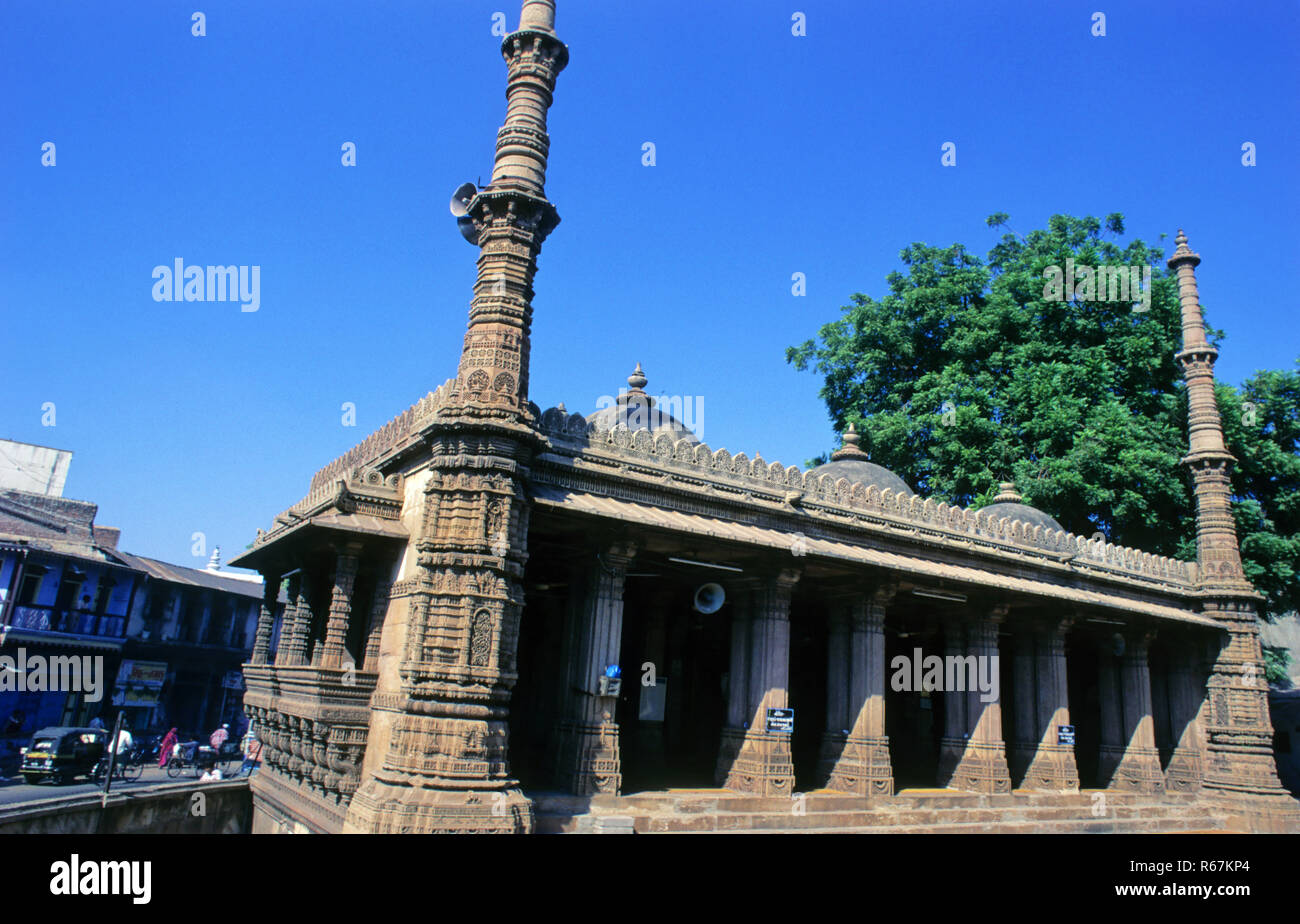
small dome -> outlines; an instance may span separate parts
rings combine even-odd
[[[849,482],[876,486],[882,490],[889,489],[897,494],[910,495],[915,494],[899,476],[887,469],[869,461],[868,455],[859,448],[860,437],[856,432],[854,424],[850,423],[844,435],[841,448],[832,453],[830,462],[815,467],[809,471],[809,475],[829,476],[833,479],[845,478]]]
[[[981,508],[978,512],[996,518],[1005,518],[1019,520],[1030,525],[1064,532],[1063,527],[1051,516],[1033,507],[1023,503],[1023,498],[1016,490],[1014,482],[1004,482],[999,484],[999,493],[993,498],[993,502],[988,506]]]
[[[654,437],[665,433],[677,440],[685,440],[696,445],[700,441],[691,430],[670,414],[659,409],[654,398],[643,390],[648,381],[638,361],[632,375],[627,378],[629,389],[617,397],[615,405],[607,407],[587,416],[586,420],[598,430],[624,429],[633,431],[648,430]]]

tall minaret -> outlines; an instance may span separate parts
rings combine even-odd
[[[532,829],[535,813],[508,766],[510,701],[517,676],[517,644],[524,603],[524,576],[531,504],[527,487],[531,463],[541,443],[528,393],[532,283],[541,244],[560,219],[543,191],[549,146],[546,117],[558,73],[568,62],[567,48],[554,36],[554,0],[524,0],[519,29],[504,38],[502,50],[508,69],[506,118],[498,134],[492,180],[486,188],[463,187],[452,196],[462,233],[479,247],[478,271],[457,378],[446,390],[421,433],[427,455],[406,470],[414,528],[388,604],[363,769],[342,830],[353,833],[524,832]]]
[[[1175,357],[1182,367],[1189,400],[1189,453],[1182,461],[1190,470],[1194,484],[1197,530],[1197,584],[1203,613],[1215,619],[1225,632],[1210,644],[1206,695],[1199,717],[1205,732],[1204,788],[1212,796],[1228,797],[1237,811],[1260,800],[1256,809],[1244,809],[1256,818],[1250,824],[1266,826],[1285,815],[1293,825],[1298,819],[1294,804],[1279,783],[1272,751],[1272,734],[1257,617],[1260,596],[1245,577],[1231,507],[1230,473],[1234,458],[1227,449],[1214,392],[1213,366],[1218,352],[1207,340],[1194,270],[1201,260],[1189,247],[1181,228],[1175,238],[1176,248],[1167,265],[1177,274],[1184,348]]]
[[[1167,265],[1176,273],[1179,291],[1183,347],[1176,357],[1182,368],[1189,399],[1190,453],[1181,461],[1191,470],[1196,506],[1198,575],[1200,587],[1248,591],[1253,590],[1244,575],[1230,501],[1230,471],[1234,458],[1227,450],[1214,390],[1214,364],[1219,351],[1207,341],[1194,270],[1201,257],[1189,249],[1185,235],[1180,228],[1176,237],[1176,250]]]
[[[459,219],[463,234],[479,247],[478,271],[457,378],[463,402],[492,407],[474,416],[498,416],[511,410],[528,417],[529,339],[532,315],[533,281],[541,245],[560,220],[554,206],[546,199],[544,187],[549,147],[547,116],[558,74],[568,64],[568,48],[554,35],[555,0],[524,0],[519,29],[503,39],[502,52],[508,66],[507,113],[498,134],[491,183],[466,202],[467,215]]]

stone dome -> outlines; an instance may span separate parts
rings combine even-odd
[[[1023,497],[1017,492],[1013,482],[999,483],[999,493],[993,499],[993,503],[977,511],[995,518],[1005,518],[1019,520],[1032,526],[1037,526],[1058,531],[1064,531],[1063,527],[1051,516],[1033,507],[1023,503]]]
[[[643,390],[648,381],[638,361],[635,371],[627,378],[629,389],[618,396],[615,404],[587,416],[586,420],[598,430],[624,429],[633,431],[648,430],[654,436],[667,433],[675,440],[685,440],[692,444],[699,444],[699,439],[687,426],[667,412],[657,407],[655,399]]]
[[[810,470],[809,475],[828,476],[835,480],[843,478],[850,482],[876,486],[882,490],[889,489],[897,494],[910,495],[916,494],[901,478],[891,471],[870,461],[866,453],[859,448],[860,436],[856,431],[854,424],[850,423],[844,435],[841,448],[832,453],[831,461]]]

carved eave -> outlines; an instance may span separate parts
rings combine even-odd
[[[1165,558],[1058,531],[860,484],[837,481],[753,458],[644,432],[592,431],[582,418],[552,407],[541,418],[551,448],[536,461],[533,480],[614,496],[639,496],[638,501],[684,511],[731,517],[741,523],[761,522],[786,533],[875,548],[894,548],[920,559],[953,562],[1010,573],[1032,569],[1041,578],[1065,586],[1078,586],[1115,599],[1109,604],[1120,608],[1143,600],[1184,611],[1191,621],[1197,621],[1196,564]],[[791,492],[800,495],[797,507],[788,501]]]
[[[400,522],[403,499],[402,476],[395,474],[386,476],[375,468],[356,471],[330,485],[322,485],[297,504],[278,516],[269,532],[259,534],[252,548],[231,560],[231,566],[286,571],[299,554],[321,544],[352,540],[406,542],[410,535]]]

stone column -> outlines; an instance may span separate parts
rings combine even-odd
[[[766,731],[767,709],[789,707],[788,686],[790,640],[789,611],[791,595],[800,575],[799,570],[783,569],[755,591],[751,628],[750,700],[755,704],[742,744],[725,782],[726,788],[765,796],[790,795],[793,790],[794,777],[789,734]]]
[[[864,596],[854,600],[850,609],[849,731],[838,760],[830,773],[828,788],[864,796],[887,796],[893,794],[893,781],[888,739],[885,732],[886,657],[884,627],[886,609],[896,590],[891,586],[879,590],[869,598]]]
[[[964,754],[968,740],[966,709],[967,703],[964,691],[949,688],[945,670],[945,682],[942,687],[944,700],[944,730],[941,739],[937,782],[940,787],[950,786],[954,779],[954,773]],[[943,627],[944,639],[944,665],[959,663],[966,655],[965,625],[956,618],[944,619]]]
[[[819,781],[829,781],[844,749],[850,727],[849,698],[851,646],[849,628],[849,608],[847,604],[837,603],[831,607],[827,617],[828,623],[826,679],[827,696],[825,725],[822,735],[818,772]]]
[[[570,714],[562,721],[558,732],[563,749],[558,762],[560,782],[567,790],[579,795],[601,793],[618,794],[621,784],[618,727],[615,721],[617,697],[599,695],[599,683],[607,666],[619,663],[622,629],[623,597],[626,569],[637,549],[632,542],[617,543],[595,558],[587,585],[587,593],[578,627],[573,696],[569,701]]]
[[[1067,665],[1065,649],[1065,634],[1072,620],[1061,620],[1038,628],[1036,635],[1036,725],[1041,737],[1022,782],[1023,789],[1078,792],[1080,784],[1074,745],[1059,743],[1058,727],[1070,724]]]
[[[269,573],[264,576],[264,590],[259,612],[251,661],[254,664],[267,664],[269,657],[269,650],[273,627],[274,618],[281,582],[280,574]]]
[[[1009,793],[1011,788],[1002,730],[999,683],[998,627],[1006,615],[1006,607],[997,607],[967,625],[967,654],[958,678],[965,692],[949,690],[946,704],[960,697],[965,703],[965,746],[948,781],[949,788],[985,793]],[[991,679],[987,694],[978,688],[982,679]],[[951,680],[945,663],[945,685],[951,685]],[[969,658],[974,658],[975,674],[971,675]]]
[[[365,648],[362,665],[364,670],[372,672],[377,671],[383,626],[388,607],[391,582],[377,578],[367,624]]]
[[[1036,688],[1036,652],[1034,634],[1026,627],[1018,627],[1013,642],[1013,671],[1014,685],[1013,734],[1008,756],[1008,762],[1013,777],[1023,783],[1028,769],[1037,749],[1042,730],[1038,722]]]
[[[311,617],[308,587],[309,581],[301,570],[290,577],[288,597],[276,661],[276,666],[298,666],[306,663],[307,632]]]
[[[1148,653],[1151,634],[1133,633],[1126,638],[1126,648],[1120,664],[1120,675],[1122,692],[1124,737],[1127,742],[1122,758],[1108,786],[1117,790],[1147,793],[1158,793],[1164,791],[1164,778],[1154,737]]]
[[[717,764],[715,770],[715,783],[720,786],[725,784],[743,744],[754,705],[750,697],[750,668],[752,615],[754,602],[754,585],[751,580],[732,582],[734,601],[731,614],[730,651],[728,682],[727,722],[722,730]]]
[[[345,643],[351,611],[352,598],[359,561],[360,544],[349,543],[337,552],[335,574],[320,665],[327,668],[340,668],[350,661],[355,668],[355,661],[345,649]]]
[[[1206,680],[1209,670],[1202,653],[1202,646],[1185,640],[1171,647],[1168,677],[1168,707],[1173,750],[1165,772],[1166,791],[1175,792],[1196,792],[1201,788],[1204,776],[1205,750],[1204,715]]]

